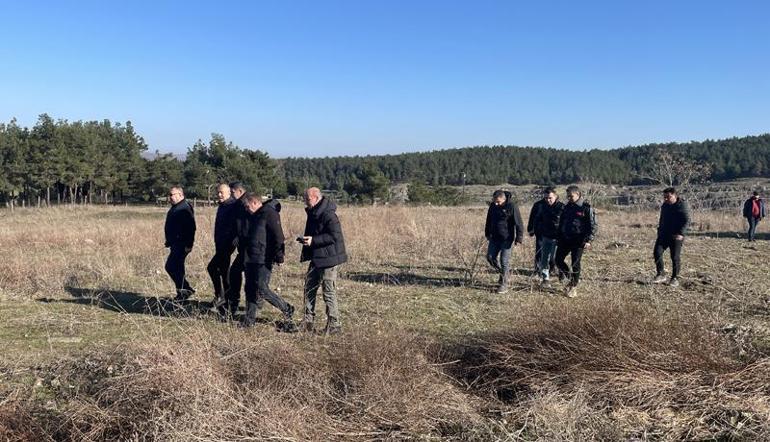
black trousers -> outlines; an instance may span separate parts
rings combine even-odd
[[[223,298],[230,287],[229,274],[231,256],[234,250],[234,246],[228,246],[226,247],[217,247],[215,250],[215,254],[208,264],[207,271],[212,281],[215,296],[218,298]]]
[[[748,240],[750,241],[754,241],[755,239],[755,235],[758,223],[760,222],[759,218],[756,218],[752,216],[747,218],[748,223],[749,227],[748,232]]]
[[[676,278],[680,272],[681,258],[681,253],[683,245],[683,240],[676,240],[672,238],[657,238],[654,248],[654,256],[657,274],[659,275],[663,274],[665,266],[664,267],[663,256],[665,250],[669,249],[672,262],[672,270],[671,277]]]
[[[181,290],[193,290],[186,278],[185,261],[188,254],[185,250],[185,246],[180,244],[175,244],[170,246],[170,251],[165,264],[165,270],[171,278],[174,283],[177,294],[179,294]]]
[[[255,303],[261,308],[263,304],[263,299],[285,314],[289,314],[289,304],[279,295],[270,289],[269,284],[272,272],[272,266],[268,266],[263,264],[257,264],[247,263],[245,266],[245,293],[247,303]]]
[[[581,269],[581,261],[584,250],[584,242],[582,238],[576,239],[559,239],[555,256],[556,265],[561,272],[569,277],[572,284],[575,285],[579,284]],[[571,267],[566,264],[565,259],[567,255],[571,255]]]
[[[230,266],[228,275],[229,283],[229,287],[225,294],[225,299],[226,297],[228,307],[233,314],[237,311],[240,299],[240,294],[243,281],[243,273],[245,269],[244,259],[244,255],[240,250]]]

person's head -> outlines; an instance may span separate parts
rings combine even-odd
[[[249,192],[244,195],[243,200],[247,211],[252,214],[259,210],[262,206],[262,196],[255,193]]]
[[[183,190],[181,186],[172,186],[169,190],[169,195],[168,193],[169,200],[172,205],[175,205],[184,200],[184,194]]]
[[[752,198],[755,199],[759,199],[759,192],[757,191],[753,191],[752,194]]]
[[[500,206],[506,203],[507,198],[504,191],[502,190],[497,190],[493,192],[492,199],[494,205]]]
[[[236,199],[240,199],[246,192],[245,188],[241,182],[236,181],[229,184],[232,194]]]
[[[578,186],[574,185],[570,185],[572,186],[568,186],[566,190],[567,198],[569,202],[575,203],[580,200],[580,199],[582,195],[581,191]]]
[[[555,189],[552,187],[548,187],[544,189],[543,194],[543,200],[550,206],[554,204],[558,199],[558,195],[556,193]]]
[[[678,198],[676,189],[672,187],[670,187],[663,190],[664,203],[667,204],[674,204],[676,203]]]
[[[320,202],[322,198],[322,194],[319,188],[315,187],[312,187],[305,190],[304,195],[304,200],[306,207],[311,208],[316,206]]]
[[[229,185],[227,184],[222,183],[217,186],[217,199],[220,203],[224,202],[230,198],[231,196],[231,189]]]

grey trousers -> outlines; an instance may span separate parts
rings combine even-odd
[[[339,308],[336,294],[337,266],[326,268],[317,268],[311,263],[309,266],[305,279],[304,292],[304,321],[312,323],[315,317],[315,308],[318,289],[322,288],[323,299],[326,307],[327,325],[336,327],[341,326]]]

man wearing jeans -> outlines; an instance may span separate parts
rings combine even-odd
[[[338,266],[347,261],[347,257],[341,225],[336,213],[336,204],[323,196],[318,188],[313,187],[307,189],[304,194],[307,217],[304,235],[298,239],[302,246],[301,262],[310,261],[304,284],[304,317],[301,324],[301,329],[305,331],[314,331],[316,297],[318,289],[322,288],[323,297],[326,307],[327,322],[324,334],[338,334],[341,330],[341,324],[339,308],[336,293],[336,283]]]
[[[193,246],[195,237],[196,227],[193,209],[185,198],[183,190],[180,186],[172,186],[169,191],[169,199],[171,206],[167,214],[164,227],[165,239],[165,245],[170,251],[165,265],[165,269],[173,281],[176,291],[175,302],[184,303],[195,292],[186,278],[185,261]]]
[[[745,201],[743,209],[743,216],[747,219],[749,227],[748,232],[748,241],[751,242],[755,241],[755,236],[757,225],[765,216],[765,204],[764,200],[760,198],[758,192],[754,191],[751,197]]]
[[[689,209],[685,201],[679,198],[675,189],[671,187],[663,190],[664,201],[661,207],[657,238],[654,248],[654,257],[656,268],[656,276],[652,282],[656,284],[664,283],[666,279],[663,258],[664,250],[669,249],[672,262],[672,271],[669,285],[674,288],[679,286],[678,277],[680,269],[681,253],[685,236],[690,222],[690,214]]]
[[[538,242],[540,249],[538,268],[542,288],[550,288],[550,279],[551,267],[550,263],[555,262],[555,257],[557,246],[557,241],[559,234],[559,221],[564,208],[564,204],[558,200],[558,196],[554,188],[549,187],[544,190],[543,204],[539,208],[533,219],[531,217],[531,224],[537,233]]]
[[[490,204],[487,215],[485,226],[485,236],[488,241],[487,261],[496,271],[500,272],[497,293],[507,293],[509,286],[511,250],[514,244],[521,244],[523,235],[522,220],[517,206],[512,200],[511,192],[496,190],[493,194],[493,200]]]

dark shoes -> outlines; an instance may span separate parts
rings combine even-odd
[[[326,328],[324,330],[323,334],[326,335],[337,335],[341,333],[342,329],[340,325],[332,326],[327,324]]]

